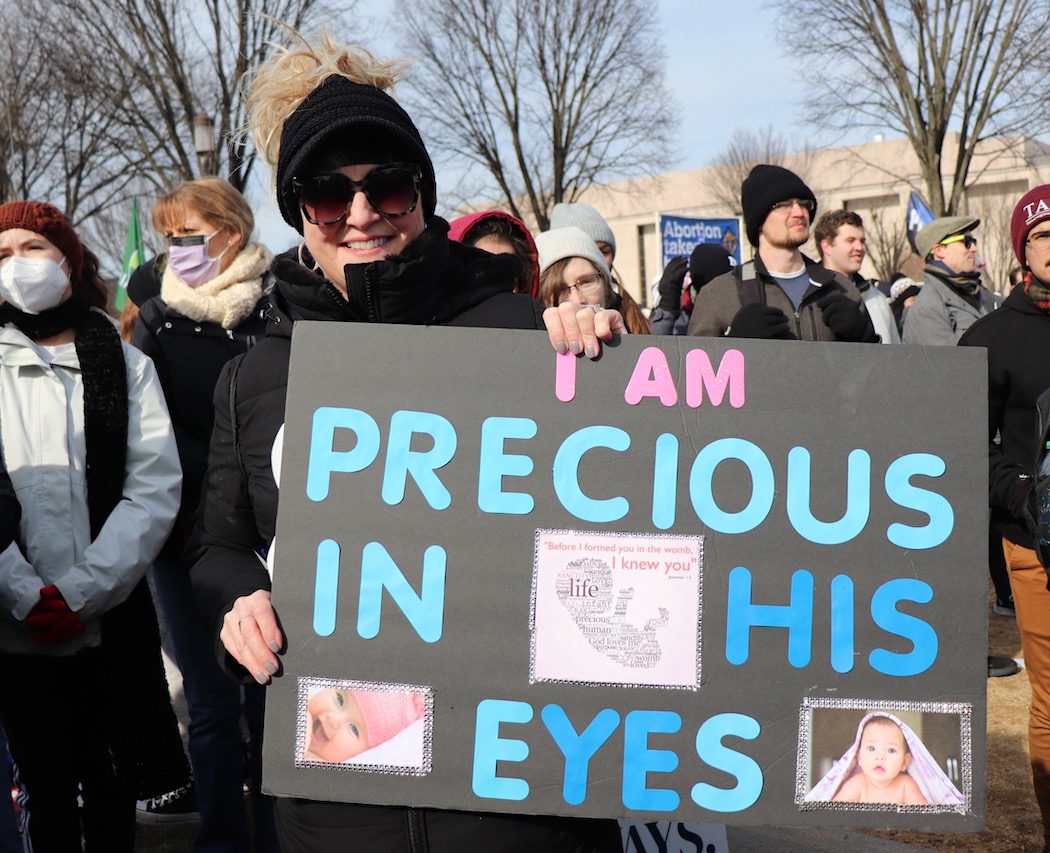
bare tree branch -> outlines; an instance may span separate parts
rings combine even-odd
[[[809,159],[805,152],[791,152],[791,142],[771,125],[755,130],[738,128],[725,148],[716,155],[711,164],[714,168],[712,182],[708,187],[717,200],[729,211],[738,216],[742,216],[741,201],[741,185],[753,167],[761,163],[783,166],[787,167],[788,154],[792,154],[790,167],[806,181],[806,176],[802,172],[808,164]]]
[[[906,225],[899,216],[885,217],[882,210],[874,210],[865,215],[864,222],[869,256],[876,269],[877,276],[883,280],[888,280],[897,272],[912,253],[907,237]]]
[[[476,165],[473,177],[486,176],[479,191],[499,197],[511,212],[546,229],[554,203],[575,200],[588,186],[621,177],[655,173],[669,164],[673,126],[672,102],[663,85],[663,55],[654,28],[651,9],[634,0],[472,0],[454,4],[437,0],[423,0],[406,6],[402,29],[410,54],[420,57],[420,67],[412,77],[409,98],[434,150],[464,166]]]
[[[822,0],[795,0],[781,3],[781,20],[789,47],[804,51],[810,62],[809,78],[818,82],[807,106],[814,123],[835,129],[866,127],[900,133],[910,140],[920,164],[928,202],[937,215],[956,213],[964,199],[977,146],[992,136],[1037,135],[1047,127],[1047,111],[1041,108],[1038,82],[1042,71],[1042,39],[1050,20],[1049,0],[851,0],[835,5]],[[958,131],[959,146],[946,163],[946,140],[951,130]]]

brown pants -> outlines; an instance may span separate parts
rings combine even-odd
[[[1047,572],[1040,564],[1034,551],[1004,539],[1003,544],[1016,610],[1016,618],[1021,639],[1025,663],[1031,687],[1031,699],[1029,723],[1029,750],[1036,799],[1041,811],[1044,833],[1044,844],[1050,847],[1050,593],[1047,589]]]

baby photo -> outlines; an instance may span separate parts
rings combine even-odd
[[[959,714],[869,707],[865,708],[814,708],[810,712],[808,737],[800,737],[799,773],[804,775],[805,803],[848,803],[905,806],[960,806],[966,802],[961,792],[964,761]],[[803,744],[808,745],[808,756],[802,755]]]
[[[338,764],[353,768],[380,771],[386,770],[423,775],[430,770],[433,704],[432,689],[419,686],[318,678],[300,678],[299,683],[299,705],[296,760],[297,765]]]

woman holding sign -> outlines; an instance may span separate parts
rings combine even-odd
[[[362,48],[337,45],[324,35],[315,46],[301,39],[259,68],[249,97],[258,152],[275,167],[277,200],[284,219],[304,236],[301,245],[274,260],[275,283],[267,338],[228,366],[216,390],[216,417],[198,532],[198,559],[191,573],[200,612],[206,616],[228,669],[239,678],[264,684],[279,671],[279,651],[286,643],[270,600],[270,580],[263,562],[274,535],[278,495],[270,454],[283,422],[291,340],[296,320],[535,329],[546,327],[553,346],[559,351],[598,355],[600,341],[624,330],[622,318],[614,310],[597,314],[572,302],[546,311],[530,297],[512,292],[522,267],[516,257],[493,255],[448,241],[448,223],[435,216],[436,180],[429,155],[412,120],[388,92],[402,65],[380,61]],[[543,851],[620,850],[615,823],[313,802],[284,798],[277,802],[278,832],[284,849],[301,851],[349,849],[376,851],[428,850]]]

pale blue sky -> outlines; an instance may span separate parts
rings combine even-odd
[[[777,38],[776,16],[768,0],[732,0],[716,3],[711,0],[657,0],[652,4],[657,13],[667,56],[666,82],[677,100],[679,128],[678,155],[673,170],[708,166],[714,157],[727,146],[737,128],[759,129],[772,124],[783,138],[797,142],[798,149],[818,140],[804,119],[800,103],[809,74],[805,57],[790,58]],[[275,205],[269,198],[273,191],[260,185],[273,179],[265,167],[256,169],[259,187],[250,193],[257,210],[261,239],[277,251],[297,241],[297,235],[281,221]],[[376,31],[384,32],[383,19],[396,13],[400,3],[412,0],[373,0],[368,7],[376,17]],[[393,42],[381,37],[369,46],[382,55],[401,55]],[[438,190],[450,180],[438,172]]]

